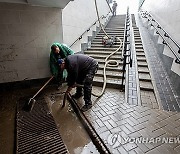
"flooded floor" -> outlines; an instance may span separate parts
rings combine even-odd
[[[0,148],[0,153],[5,154],[11,154],[15,153],[16,147],[15,148],[16,138],[16,103],[21,97],[32,96],[36,90],[36,88],[31,88],[33,89],[14,89],[6,91],[0,92]]]
[[[95,154],[98,153],[94,145],[83,127],[78,119],[78,118],[72,109],[68,101],[66,101],[66,106],[63,108],[61,108],[64,94],[61,93],[64,91],[65,91],[66,87],[61,87],[63,88],[59,91],[53,94],[52,93],[47,95],[46,96],[46,100],[48,103],[52,114],[54,118],[57,125],[59,131],[63,140],[69,151],[69,153],[74,154],[84,154],[91,153]]]
[[[69,104],[67,100],[65,108],[61,109],[62,102],[63,100],[63,96],[62,91],[66,89],[65,85],[61,90],[57,91],[55,87],[49,86],[41,93],[45,98],[49,106],[51,112],[54,118],[57,125],[59,131],[64,142],[68,149],[70,154],[84,154],[91,153],[95,154],[98,153],[94,145],[83,127],[76,116],[76,113],[74,113]],[[16,104],[19,99],[19,98],[28,96],[32,97],[38,89],[40,87],[35,87],[37,88],[29,88],[25,89],[25,88],[21,89],[21,88],[9,90],[10,91],[5,91],[0,93],[0,127],[0,153],[11,154],[15,153],[16,148],[15,143],[16,145]]]

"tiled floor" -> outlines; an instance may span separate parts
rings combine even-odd
[[[154,154],[158,153],[173,154],[180,153],[180,113],[176,112],[171,112],[165,111],[158,109],[153,109],[149,107],[138,106],[130,105],[124,103],[124,93],[123,93],[116,89],[106,89],[105,93],[100,99],[92,98],[93,102],[95,102],[91,110],[85,113],[86,115],[100,136],[102,138],[113,154],[117,154],[121,153],[123,154],[127,153],[138,154],[142,153]],[[94,87],[95,91],[99,91],[101,89],[98,87]],[[81,99],[77,102],[81,103],[83,102]]]

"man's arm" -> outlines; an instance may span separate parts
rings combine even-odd
[[[68,86],[73,86],[75,83],[77,79],[78,73],[78,68],[76,64],[74,63],[71,64],[70,63],[67,69],[68,74],[67,79]]]
[[[57,61],[51,52],[50,57],[50,70],[53,76],[57,77],[58,73],[58,66]]]
[[[62,44],[61,47],[64,52],[65,56],[71,55],[74,54],[74,51],[72,50],[64,44]]]

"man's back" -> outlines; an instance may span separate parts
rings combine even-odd
[[[97,63],[93,58],[86,55],[80,54],[74,54],[76,55],[71,55],[67,57],[67,60],[69,64],[68,65],[69,68],[67,68],[68,71],[68,69],[72,70],[76,71],[75,70],[79,73],[81,73],[82,71],[83,74],[87,72],[89,68],[92,68],[90,67],[97,64]]]
[[[90,70],[94,67],[97,66],[97,63],[93,58],[86,55],[80,54],[73,54],[75,55],[71,55],[66,58],[65,61],[66,68],[68,72],[67,83],[68,81],[68,86],[72,86],[74,83],[78,81],[78,82],[84,79],[89,70]]]

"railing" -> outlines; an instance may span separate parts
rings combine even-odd
[[[151,26],[153,26],[156,31],[156,32],[160,37],[161,35],[161,37],[163,41],[162,43],[165,45],[167,45],[175,57],[176,58],[175,62],[179,64],[180,64],[180,56],[176,53],[179,53],[180,55],[180,45],[173,39],[172,38],[162,27],[153,17],[151,14],[146,11],[141,11],[141,15],[143,18],[147,18],[148,22],[150,22]],[[178,51],[176,52],[170,44],[165,38],[167,38],[177,47]],[[161,33],[160,31],[161,29]],[[162,33],[164,34],[161,34]]]
[[[71,48],[77,41],[81,40],[84,34],[90,31],[91,28],[95,25],[97,25],[95,24],[99,21],[97,19],[94,23],[93,21],[93,24],[79,36],[70,46]],[[108,16],[111,12],[110,10],[106,16],[103,15],[99,18],[102,19],[109,17]]]
[[[130,22],[129,8],[128,6],[127,11],[125,23],[125,28],[124,35],[122,53],[123,66],[122,73],[123,73],[122,76],[122,81],[121,86],[123,89],[124,85],[123,87],[125,77],[126,65],[129,64],[130,64],[131,68],[132,66],[132,57],[131,53],[130,38],[130,25],[131,27]]]

